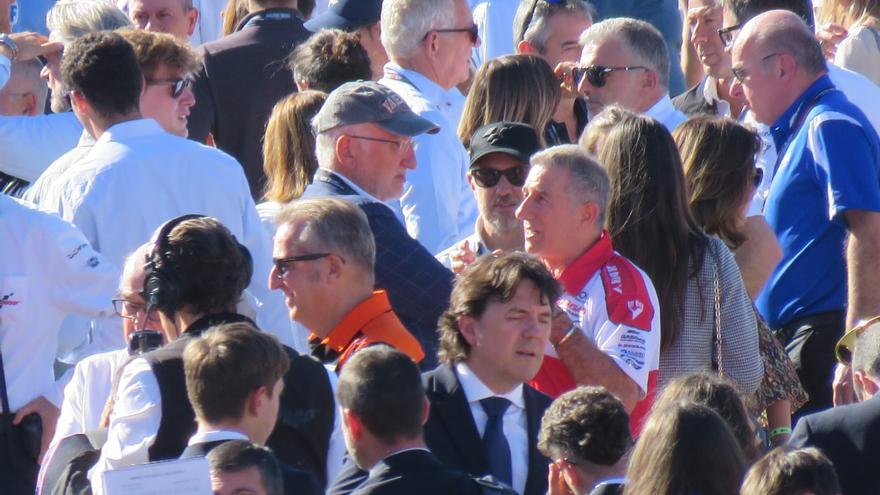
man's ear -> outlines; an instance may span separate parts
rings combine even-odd
[[[339,282],[345,268],[345,261],[339,256],[334,254],[327,257],[327,271],[325,274],[328,282]]]
[[[249,394],[246,401],[245,410],[246,415],[253,416],[258,416],[266,402],[269,392],[268,388],[266,386],[262,386]]]
[[[655,71],[649,70],[645,72],[642,85],[644,89],[648,90],[652,90],[656,88],[659,84],[659,76]]]
[[[43,109],[39,107],[37,95],[32,92],[27,92],[21,96],[22,115],[29,116],[36,116],[42,114]]]
[[[581,222],[586,225],[598,226],[600,229],[604,226],[598,224],[600,216],[600,209],[598,204],[593,201],[587,201],[580,206]]]
[[[473,346],[477,343],[477,339],[476,320],[471,316],[463,315],[458,317],[457,322],[459,331],[467,343]]]
[[[188,28],[187,32],[188,36],[192,35],[194,31],[200,16],[200,12],[197,8],[193,8],[185,13],[188,23]]]
[[[439,38],[439,34],[435,31],[430,31],[426,36],[425,40],[423,41],[426,52],[427,57],[432,60],[436,58],[438,53],[440,49]]]
[[[336,156],[340,163],[346,166],[354,159],[353,152],[351,146],[353,141],[348,135],[342,135],[336,138],[335,148]]]
[[[516,54],[539,54],[538,50],[534,46],[532,43],[526,40],[521,40],[517,43],[516,50]]]
[[[859,399],[865,400],[874,396],[875,396],[880,388],[878,381],[863,371],[853,371],[853,379],[857,387],[855,388],[862,389],[864,396]]]
[[[351,439],[357,441],[363,436],[363,425],[359,418],[351,409],[343,408],[342,411],[342,418],[346,425]]]
[[[430,411],[430,401],[426,398],[428,397],[424,397],[423,402],[422,414],[421,423],[424,427],[429,417]]]

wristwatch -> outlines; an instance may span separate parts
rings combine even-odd
[[[11,61],[14,62],[16,58],[18,47],[14,40],[6,33],[0,33],[0,44],[6,45],[12,52]]]

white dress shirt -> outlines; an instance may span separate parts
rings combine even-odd
[[[75,366],[72,378],[64,389],[63,401],[60,414],[52,444],[56,444],[62,439],[73,434],[90,432],[100,428],[100,420],[107,401],[111,394],[112,382],[118,371],[129,359],[128,349],[119,349],[112,351],[93,355],[85,358]]]
[[[220,430],[203,430],[200,426],[194,435],[188,440],[188,446],[190,446],[201,443],[205,443],[221,441],[240,440],[250,441],[250,438],[240,431],[222,429]]]
[[[439,125],[441,130],[436,134],[422,134],[414,138],[416,161],[416,169],[407,172],[406,182],[400,204],[409,234],[416,239],[433,255],[463,239],[471,233],[478,214],[475,200],[466,180],[469,158],[456,133],[464,98],[455,87],[447,91],[423,75],[411,70],[404,69],[392,62],[385,65],[385,76],[379,82],[399,94],[413,112]]]
[[[66,152],[56,160],[49,165],[29,187],[24,193],[23,198],[36,204],[39,205],[50,189],[59,179],[63,175],[71,168],[84,158],[95,144],[95,140],[87,131],[83,130],[76,147]]]
[[[34,181],[52,163],[68,151],[75,147],[83,131],[82,125],[71,111],[57,114],[32,116],[0,116],[0,171],[27,181]]]
[[[272,244],[260,221],[241,166],[230,156],[219,150],[167,133],[153,119],[139,119],[114,125],[100,136],[88,154],[53,183],[41,202],[41,206],[57,212],[80,228],[95,248],[121,267],[127,255],[151,239],[156,229],[169,219],[185,214],[204,214],[218,219],[248,248],[253,259],[253,276],[248,290],[260,304],[256,311],[258,327],[274,334],[286,345],[293,344],[288,314],[280,293],[270,291],[267,282],[271,267]]]
[[[455,369],[459,382],[468,401],[473,418],[481,439],[484,434],[488,418],[479,400],[491,397],[501,397],[510,401],[511,405],[504,414],[503,421],[503,430],[511,451],[512,487],[520,494],[524,493],[529,469],[529,444],[527,419],[523,394],[523,385],[521,384],[506,394],[496,394],[483,383],[465,363],[460,362],[456,364]]]
[[[72,225],[23,201],[0,195],[0,347],[2,351],[11,413],[41,395],[57,405],[61,405],[61,398],[55,385],[53,366],[61,322],[67,314],[74,313],[92,317],[113,314],[111,299],[116,292],[120,271],[92,248],[83,234]]]
[[[475,67],[479,68],[487,61],[501,56],[515,53],[514,38],[514,19],[516,11],[520,2],[513,0],[471,0],[471,9],[474,22],[477,26],[481,42],[480,46],[474,47],[472,58]]]
[[[679,125],[687,119],[685,115],[674,107],[668,94],[664,94],[657,102],[645,112],[645,116],[650,117],[655,119],[665,126],[670,133]]]

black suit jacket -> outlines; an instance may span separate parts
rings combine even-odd
[[[291,9],[268,9],[250,15],[242,21],[240,29],[226,37],[202,45],[203,64],[194,79],[193,88],[197,103],[192,107],[188,122],[189,138],[203,143],[210,132],[213,136],[216,146],[236,158],[242,165],[254,198],[261,198],[265,180],[262,165],[262,141],[267,120],[276,102],[296,90],[291,70],[287,67],[287,59],[294,47],[308,38],[311,33],[306,30],[298,12]]]
[[[423,370],[433,369],[437,364],[438,335],[436,330],[439,318],[448,305],[454,276],[417,241],[411,237],[390,208],[382,203],[360,196],[336,175],[320,168],[315,174],[314,181],[303,194],[302,198],[340,197],[358,205],[367,216],[376,243],[375,288],[386,290],[393,309],[405,326],[421,344],[426,357],[421,364]]]
[[[672,99],[673,106],[684,114],[689,117],[697,115],[717,115],[717,109],[715,105],[710,105],[705,99],[703,95],[705,85],[707,81],[705,76],[698,84]]]
[[[798,421],[789,443],[795,447],[817,447],[830,459],[836,470],[844,495],[880,494],[880,414],[880,394],[864,402],[838,407],[805,416]]]
[[[370,476],[351,495],[408,495],[416,493],[420,495],[479,495],[481,491],[479,485],[468,475],[444,465],[431,453],[425,450],[411,450],[389,456],[372,468]]]
[[[284,483],[285,495],[295,495],[299,494],[308,495],[322,495],[323,491],[318,479],[314,474],[307,471],[295,469],[290,466],[279,461],[280,466]],[[180,459],[187,459],[195,457],[205,457],[212,450],[229,440],[218,440],[220,441],[205,442],[188,445],[181,455]]]

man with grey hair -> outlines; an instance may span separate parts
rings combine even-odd
[[[436,132],[436,124],[413,113],[399,95],[381,84],[361,81],[344,84],[331,93],[313,121],[313,128],[316,134],[316,150],[319,167],[312,183],[303,194],[303,198],[338,197],[352,201],[366,213],[376,244],[375,288],[386,290],[392,307],[406,327],[418,340],[425,354],[422,368],[429,369],[435,367],[438,342],[436,327],[438,319],[447,306],[452,286],[452,275],[426,249],[410,236],[386,202],[400,198],[407,175],[416,166],[412,137],[427,132]]]
[[[455,86],[469,78],[471,48],[480,44],[479,37],[466,0],[385,0],[381,9],[381,39],[391,61],[385,67],[385,76],[380,82],[400,95],[415,113],[439,125],[440,133],[415,137],[417,169],[408,175],[400,203],[408,232],[432,253],[437,253],[470,235],[477,217],[477,208],[467,182],[468,156],[456,133],[464,100]]]
[[[185,42],[190,41],[194,47],[202,43],[201,35],[195,34],[200,16],[199,10],[193,6],[193,0],[127,0],[127,13],[133,24],[138,28],[153,32],[168,33]]]
[[[617,18],[603,21],[593,25],[584,32],[581,38],[583,49],[579,66],[575,70],[575,80],[580,92],[584,94],[591,117],[596,115],[607,105],[618,104],[631,111],[655,118],[671,132],[687,118],[674,107],[668,93],[670,63],[666,45],[659,31],[646,22],[627,18]]]
[[[32,116],[42,114],[44,108],[48,90],[46,82],[41,79],[40,74],[42,65],[35,59],[17,61],[13,63],[9,81],[0,90],[0,115],[9,116],[23,115]]]
[[[756,301],[757,308],[785,345],[811,398],[801,410],[803,415],[832,406],[831,383],[835,341],[857,321],[874,315],[880,305],[880,296],[875,289],[880,280],[874,268],[880,263],[880,140],[865,115],[840,92],[830,80],[819,44],[805,23],[791,11],[773,10],[757,16],[746,23],[731,49],[735,91],[742,92],[756,120],[768,126],[780,157],[764,209],[766,220],[780,241],[783,257]],[[846,243],[845,253],[839,248]]]
[[[395,347],[417,363],[425,356],[417,340],[408,332],[392,309],[386,291],[374,289],[375,245],[366,214],[354,204],[337,198],[301,199],[286,207],[277,218],[278,227],[274,244],[274,267],[269,278],[270,287],[283,293],[292,318],[311,331],[309,340],[313,347],[313,355],[339,372],[347,360],[360,349],[380,343]]]
[[[552,119],[546,128],[544,137],[548,145],[575,143],[588,122],[588,111],[585,101],[577,91],[576,85],[572,81],[571,67],[578,62],[583,47],[580,41],[581,34],[593,23],[590,5],[585,0],[563,0],[554,3],[541,0],[519,2],[514,22],[514,44],[517,53],[532,54],[542,57],[563,79],[563,95],[558,104]]]
[[[566,289],[557,304],[549,341],[541,370],[530,384],[553,398],[580,385],[601,385],[619,398],[631,415],[633,429],[636,434],[650,407],[659,367],[660,332],[659,303],[652,282],[644,272],[614,250],[608,233],[603,230],[609,187],[606,172],[583,149],[575,145],[561,145],[532,155],[530,171],[524,187],[525,197],[516,214],[523,222],[526,251],[539,257]]]

